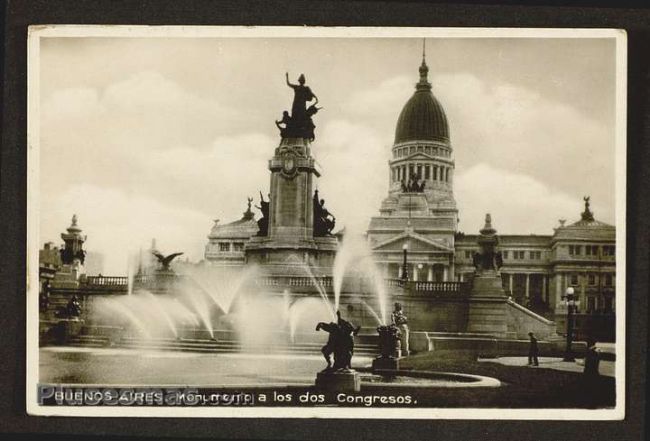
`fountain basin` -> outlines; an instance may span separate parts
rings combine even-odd
[[[390,370],[386,369],[372,370],[369,368],[361,368],[357,371],[361,372],[361,382],[362,388],[373,387],[402,387],[433,388],[457,388],[480,387],[500,387],[502,384],[498,379],[490,377],[468,374],[464,374],[448,372],[403,370]]]

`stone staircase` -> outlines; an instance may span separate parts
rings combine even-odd
[[[269,346],[242,345],[239,341],[230,340],[180,339],[166,338],[146,339],[131,337],[124,337],[118,342],[112,342],[109,337],[98,335],[80,335],[70,339],[68,346],[95,348],[104,348],[108,347],[141,350],[160,350],[205,353],[237,353],[241,352],[261,354],[288,354],[320,355],[321,343],[304,342],[291,344],[276,344]],[[378,356],[378,348],[376,343],[355,343],[355,355],[373,357]]]

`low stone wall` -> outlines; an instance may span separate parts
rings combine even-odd
[[[412,332],[423,331],[452,332],[465,332],[467,325],[468,302],[466,297],[449,295],[434,298],[429,296],[411,295],[393,295],[390,304],[386,305],[386,320],[389,321],[394,302],[400,302],[408,319],[409,327]],[[374,330],[379,324],[376,318],[369,310],[368,306],[364,305],[364,300],[379,316],[380,312],[376,304],[376,299],[370,296],[366,297],[356,296],[342,296],[340,308],[344,317],[356,325],[361,325],[366,332]]]
[[[424,332],[415,332],[410,335],[409,344],[412,352],[422,352],[431,351],[441,354],[442,358],[454,358],[461,356],[492,358],[508,356],[527,356],[530,346],[529,340],[519,339],[502,339],[489,337],[467,336],[447,336]],[[538,340],[539,356],[557,357],[564,355],[565,345],[565,339],[556,338],[548,341]],[[577,341],[572,343],[572,349],[576,356],[582,356],[586,353],[587,347],[586,342]]]

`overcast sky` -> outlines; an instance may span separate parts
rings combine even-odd
[[[415,89],[422,50],[422,39],[365,39],[83,38],[42,38],[40,66],[41,242],[61,242],[60,236],[75,212],[88,239],[86,249],[105,254],[105,274],[125,274],[127,252],[147,247],[154,236],[162,252],[184,251],[193,261],[201,259],[214,218],[224,223],[239,219],[246,206],[246,197],[268,192],[270,174],[266,164],[280,139],[273,121],[291,107],[292,91],[285,85],[284,74],[287,70],[293,83],[302,72],[324,108],[315,118],[316,138],[312,151],[324,172],[316,184],[340,227],[363,231],[387,194],[389,156],[398,114]],[[613,39],[427,39],[426,46],[433,92],[446,110],[456,164],[455,195],[460,212],[460,231],[475,233],[482,225],[484,213],[490,212],[498,232],[550,234],[558,219],[579,220],[583,195],[590,195],[597,220],[614,224],[615,90],[615,43]]]

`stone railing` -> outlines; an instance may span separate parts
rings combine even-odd
[[[416,292],[443,292],[458,293],[462,292],[464,287],[466,286],[464,282],[422,282],[418,281],[416,282],[410,282],[411,285]]]
[[[465,282],[454,282],[404,281],[400,279],[384,279],[387,288],[401,288],[408,292],[422,295],[437,294],[456,294],[461,295],[469,291],[469,284]],[[267,276],[257,278],[254,283],[260,287],[312,288],[318,284],[323,288],[333,288],[333,278],[329,276],[321,276],[312,278],[307,276]],[[126,288],[128,284],[128,278],[124,276],[87,276],[82,285],[92,288]],[[157,273],[159,274],[136,275],[133,279],[134,286],[163,286],[167,283],[177,281],[185,276],[172,273]],[[359,279],[360,284],[354,284],[349,288],[364,290],[371,285],[364,279]]]
[[[128,284],[128,277],[124,276],[86,276],[82,281],[82,285],[93,288],[96,287],[100,288],[105,287],[109,288],[114,287],[126,287]],[[171,273],[160,273],[156,274],[138,275],[133,277],[133,285],[142,285],[157,284],[177,280],[186,276]]]
[[[128,282],[128,278],[124,276],[86,276],[84,285],[97,286],[107,286],[112,287],[127,286]]]
[[[387,279],[386,283],[389,288],[403,288],[405,291],[422,295],[433,294],[443,294],[464,295],[469,293],[470,286],[468,282],[443,282],[421,281],[404,281],[400,279]]]
[[[269,276],[267,277],[260,277],[255,280],[256,285],[263,287],[279,287],[312,287],[316,286],[316,283],[325,288],[331,288],[333,284],[331,277],[317,277],[313,278],[309,277],[291,276]]]

